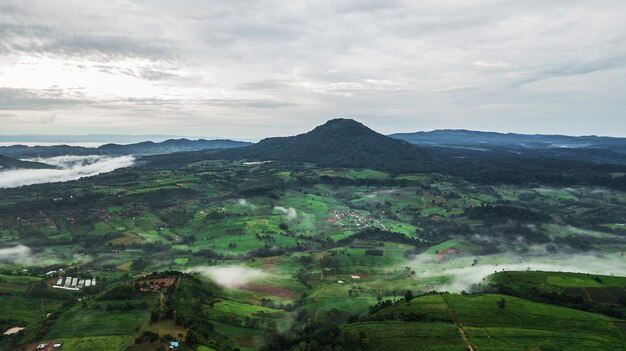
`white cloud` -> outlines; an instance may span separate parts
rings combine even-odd
[[[473,64],[480,67],[493,68],[506,68],[510,67],[510,64],[503,62],[499,62],[481,61],[477,61],[473,63]]]
[[[69,156],[60,156],[58,157],[29,159],[33,161],[49,164],[58,167],[57,169],[17,169],[0,172],[0,188],[8,188],[34,184],[53,182],[62,182],[96,175],[102,173],[110,172],[118,168],[129,167],[133,165],[135,161],[135,157],[131,156],[125,156],[113,157],[92,155],[92,156]]]
[[[236,288],[243,287],[249,283],[257,282],[264,279],[269,278],[269,274],[260,270],[242,266],[232,265],[230,266],[215,266],[207,267],[201,266],[190,269],[189,272],[196,272],[212,279],[218,285],[229,288]]]
[[[32,251],[29,247],[20,244],[12,247],[0,248],[0,262],[5,262],[21,264],[25,264],[27,265],[33,263],[33,256]]]
[[[245,207],[253,209],[257,208],[255,207],[257,206],[249,202],[245,199],[238,199],[237,201],[239,205]]]
[[[468,264],[461,266],[460,260],[454,263],[433,263],[432,258],[424,257],[418,257],[410,266],[415,269],[417,279],[423,279],[435,277],[446,277],[451,280],[433,288],[438,291],[459,292],[463,290],[469,291],[474,286],[483,282],[483,278],[496,272],[505,271],[521,271],[528,270],[564,272],[573,272],[594,274],[626,276],[626,263],[620,255],[606,255],[580,254],[524,257],[513,253],[507,253],[500,255],[478,257],[478,264],[471,266],[468,259],[464,259]],[[499,261],[502,263],[480,263],[484,262]]]
[[[297,218],[297,211],[292,207],[287,208],[279,206],[275,206],[273,210],[277,210],[281,212],[287,216],[288,220],[293,220]]]

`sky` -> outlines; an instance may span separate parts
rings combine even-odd
[[[0,134],[158,134],[256,139],[304,132],[334,117],[354,118],[382,133],[404,132],[447,128],[526,133],[626,136],[626,0],[551,0],[498,1],[492,0],[364,1],[168,1],[0,0]]]

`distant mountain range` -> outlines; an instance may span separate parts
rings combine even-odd
[[[167,168],[181,166],[188,163],[211,159],[312,163],[322,167],[369,168],[396,174],[416,172],[428,173],[433,172],[451,175],[474,181],[489,183],[527,183],[531,182],[574,185],[579,184],[604,185],[626,189],[626,177],[616,176],[626,172],[626,166],[610,164],[594,164],[584,161],[550,157],[536,154],[524,154],[503,149],[480,151],[469,148],[443,147],[428,145],[416,145],[380,134],[353,120],[347,119],[333,119],[307,133],[289,137],[269,138],[245,147],[223,150],[205,150],[143,157],[147,167]]]
[[[200,139],[196,140],[182,139],[170,139],[162,142],[156,142],[148,141],[126,145],[120,144],[106,144],[96,148],[64,145],[44,146],[33,146],[17,145],[0,147],[0,155],[16,158],[37,157],[52,157],[66,155],[125,155],[129,154],[138,155],[149,155],[209,149],[221,149],[241,147],[252,143],[229,140],[210,140]]]
[[[455,148],[461,148],[480,151],[504,151],[531,156],[540,156],[569,159],[599,163],[607,163],[626,164],[626,138],[621,138],[590,136],[538,135],[530,135],[510,133],[483,132],[463,130],[437,130],[429,132],[399,133],[390,135],[390,137],[408,142],[416,145]]]
[[[603,137],[593,136],[573,136],[533,134],[533,135],[509,133],[483,132],[479,131],[445,129],[427,132],[399,133],[389,135],[390,137],[403,140],[415,144],[430,144],[446,146],[464,146],[485,145],[518,146],[531,149],[540,148],[592,148],[612,150],[619,150],[626,154],[626,138]]]
[[[153,134],[141,135],[98,134],[72,135],[56,135],[34,134],[23,134],[21,135],[0,135],[0,142],[5,143],[43,143],[47,145],[54,144],[96,143],[102,144],[107,143],[121,143],[126,144],[147,141],[161,142],[170,139],[178,139],[182,136]],[[205,137],[201,139],[218,139]]]

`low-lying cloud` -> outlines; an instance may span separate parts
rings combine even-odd
[[[21,169],[9,170],[0,172],[0,188],[9,188],[41,183],[60,182],[79,179],[79,178],[93,176],[102,173],[110,172],[120,168],[132,166],[135,161],[135,156],[119,156],[115,157],[94,155],[88,156],[77,156],[69,155],[49,158],[42,158],[30,159],[27,161],[34,161],[49,164],[58,167],[57,169]]]
[[[218,285],[228,288],[236,288],[243,287],[248,284],[254,282],[267,278],[269,274],[261,270],[235,265],[229,266],[217,266],[205,267],[203,266],[191,268],[188,272],[194,272],[210,278]]]
[[[480,261],[498,261],[498,255],[478,257],[478,264],[461,267],[456,263],[452,268],[448,263],[438,264],[432,264],[432,259],[420,258],[412,262],[411,266],[415,268],[417,280],[438,277],[448,277],[449,281],[433,287],[433,290],[453,292],[470,291],[483,282],[483,278],[496,272],[507,271],[522,271],[526,270],[537,271],[572,272],[581,273],[622,276],[626,275],[626,263],[621,256],[584,254],[575,254],[564,256],[536,257],[525,257],[513,254],[503,254],[510,263],[494,264],[496,263],[481,264]]]
[[[242,199],[238,199],[237,201],[240,206],[253,210],[254,210],[258,207],[257,206],[251,203],[245,199],[241,198]]]
[[[10,247],[0,248],[0,262],[5,262],[17,264],[31,264],[33,261],[33,254],[31,249],[27,246],[19,244],[15,246]]]
[[[292,207],[287,208],[279,206],[275,206],[274,209],[279,211],[286,215],[287,215],[288,220],[292,220],[297,218],[298,215],[297,214],[296,210]]]

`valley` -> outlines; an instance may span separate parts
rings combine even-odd
[[[0,328],[8,334],[1,338],[3,349],[54,349],[55,344],[66,350],[248,350],[558,350],[619,349],[624,347],[626,306],[626,228],[623,224],[626,202],[620,179],[602,186],[602,181],[581,184],[588,171],[552,179],[548,168],[542,177],[504,182],[478,182],[453,172],[415,171],[410,157],[403,167],[394,157],[403,152],[426,158],[433,168],[451,164],[456,155],[423,150],[376,133],[355,122],[337,119],[309,133],[233,149],[138,157],[133,166],[65,182],[37,184],[0,190]],[[389,163],[357,168],[350,150],[329,155],[325,149],[347,141]],[[293,159],[283,150],[319,147],[308,162]],[[543,161],[519,157],[505,162],[537,168]],[[595,174],[621,168],[593,167]],[[329,157],[342,166],[326,166]],[[471,159],[477,168],[485,158]],[[584,168],[572,163],[570,170]]]
[[[3,244],[21,243],[24,253],[2,266],[3,280],[0,305],[11,308],[1,327],[26,326],[21,340],[65,341],[67,349],[119,349],[120,345],[137,349],[136,337],[152,332],[185,342],[191,327],[164,316],[150,323],[150,311],[158,311],[159,288],[131,301],[128,310],[108,310],[97,301],[108,291],[128,284],[151,272],[186,272],[202,280],[213,281],[212,294],[200,311],[215,328],[198,342],[219,350],[234,348],[251,351],[276,342],[273,333],[296,335],[307,328],[319,328],[329,323],[351,323],[342,328],[336,342],[342,344],[340,333],[365,332],[373,349],[381,349],[392,333],[380,339],[367,325],[390,322],[395,328],[441,328],[454,336],[456,329],[443,310],[443,321],[430,324],[430,310],[423,311],[425,322],[377,321],[379,313],[371,314],[373,307],[390,300],[396,310],[402,307],[406,290],[418,296],[412,306],[436,297],[461,303],[453,312],[460,316],[467,312],[462,295],[432,295],[431,291],[471,294],[481,301],[497,300],[498,296],[482,295],[484,291],[500,291],[484,280],[488,275],[501,270],[526,271],[564,269],[624,276],[625,231],[618,223],[626,205],[626,194],[608,188],[498,185],[480,185],[450,176],[423,173],[397,174],[365,169],[321,168],[308,164],[274,162],[252,165],[236,161],[205,161],[174,170],[131,168],[53,186],[33,185],[29,196],[19,189],[4,189],[0,208]],[[489,329],[496,324],[465,322],[468,342],[482,349],[491,349],[489,335],[496,335],[495,349],[507,338],[515,350],[521,344],[511,338],[511,331]],[[96,277],[98,284],[75,293],[50,290],[43,273],[61,268],[69,275]],[[609,313],[606,332],[615,343],[624,339],[616,323],[624,314],[623,306]],[[565,337],[535,332],[531,339],[519,336],[529,347],[557,343]],[[569,307],[552,307],[545,318],[557,318]],[[453,338],[446,349],[464,349],[462,340]],[[497,304],[485,301],[484,313],[498,313]],[[90,335],[70,327],[78,323],[98,334]],[[592,339],[605,333],[604,329],[590,334]],[[439,345],[437,341],[425,337],[425,344]],[[59,316],[53,320],[44,316],[50,313]],[[135,309],[139,302],[148,308]],[[422,337],[412,333],[409,340]],[[594,284],[582,282],[586,289]]]

